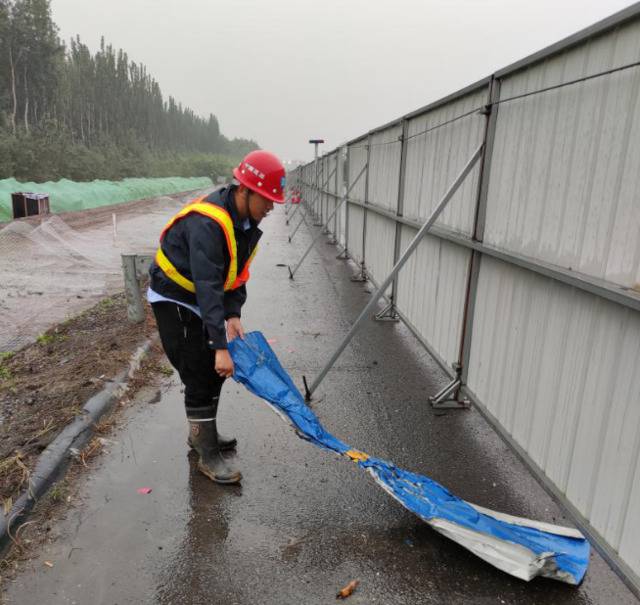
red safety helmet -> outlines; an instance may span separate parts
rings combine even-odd
[[[233,171],[234,177],[243,185],[275,203],[284,203],[285,171],[284,167],[276,155],[266,151],[258,150],[249,153]]]

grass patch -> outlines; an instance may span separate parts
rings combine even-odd
[[[54,502],[61,502],[66,501],[70,493],[69,487],[64,480],[56,483],[51,487],[48,493],[48,497]]]
[[[109,309],[115,306],[116,304],[116,300],[112,297],[102,299],[98,304],[98,308],[106,310]]]
[[[0,365],[0,382],[9,382],[13,377],[11,372],[9,368],[3,365]]]
[[[3,363],[8,361],[15,355],[11,352],[4,352],[0,354],[0,382],[8,382],[12,380],[13,376],[11,370]]]
[[[172,376],[173,372],[173,367],[169,365],[165,364],[164,364],[157,366],[157,370],[162,374],[166,376]]]

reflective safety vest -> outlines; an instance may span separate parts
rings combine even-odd
[[[224,286],[224,291],[232,290],[244,285],[250,278],[249,267],[257,252],[257,246],[255,247],[238,276],[237,246],[232,219],[227,211],[222,207],[203,201],[204,197],[186,206],[173,217],[165,226],[160,236],[161,243],[165,234],[176,222],[193,213],[198,213],[210,218],[220,225],[225,236],[230,257],[230,263]],[[196,290],[194,283],[181,274],[180,274],[159,246],[155,256],[156,262],[166,276],[178,285],[188,291],[195,294]]]

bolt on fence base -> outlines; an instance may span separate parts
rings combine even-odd
[[[456,377],[447,385],[437,393],[428,399],[434,409],[468,409],[472,406],[469,398],[460,398],[460,391],[462,384],[461,376],[462,366],[457,363],[452,366],[456,373]]]
[[[400,318],[396,311],[395,306],[393,302],[390,302],[384,309],[374,315],[374,321],[387,322],[398,322]]]
[[[365,265],[363,261],[361,264],[360,271],[350,277],[350,281],[355,282],[365,282],[368,280]]]

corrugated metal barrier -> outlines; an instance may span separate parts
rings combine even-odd
[[[640,586],[640,9],[640,2],[605,20],[452,95],[372,131],[290,173],[289,189],[297,189],[320,224],[325,223],[350,186],[348,199],[326,226],[331,236],[374,284],[381,284],[476,148],[484,144],[480,159],[386,292],[387,301],[454,381],[461,380],[458,399],[468,396],[572,515],[580,527],[638,595]],[[364,167],[364,176],[353,184]]]

